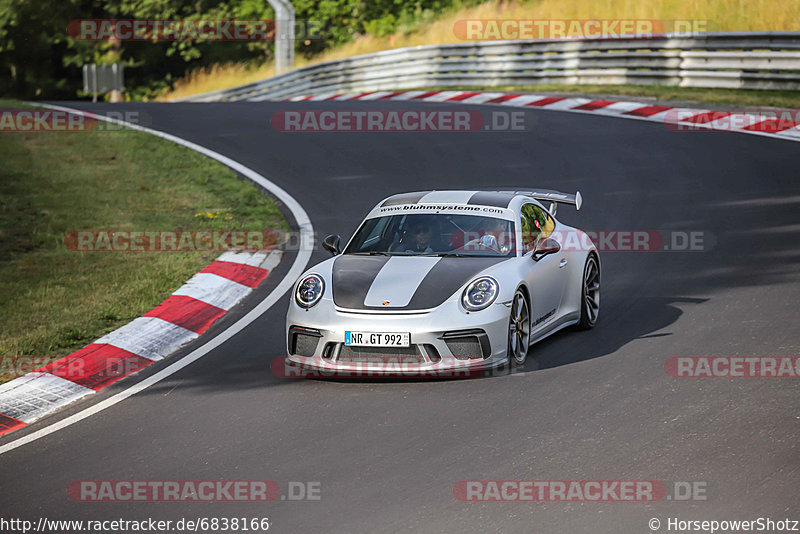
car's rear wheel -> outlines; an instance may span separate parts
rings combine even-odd
[[[508,340],[508,363],[512,366],[523,366],[527,357],[530,339],[530,309],[526,296],[521,290],[517,290],[512,301],[509,323]]]
[[[599,314],[600,304],[600,283],[601,279],[600,266],[596,257],[592,253],[587,259],[584,270],[582,285],[581,311],[580,320],[577,326],[580,329],[589,329],[595,326]]]

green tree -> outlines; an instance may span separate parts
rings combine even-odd
[[[67,34],[69,22],[80,19],[179,19],[253,20],[274,19],[274,13],[265,0],[0,0],[0,95],[28,98],[75,98],[82,87],[81,66],[87,63],[107,64],[121,62],[126,65],[126,93],[135,98],[148,98],[191,70],[227,62],[262,62],[273,58],[274,44],[269,42],[199,41],[120,42],[76,40]],[[297,21],[313,21],[321,28],[318,36],[297,35],[296,52],[309,56],[367,33],[386,35],[411,26],[455,4],[475,3],[479,0],[294,0]]]

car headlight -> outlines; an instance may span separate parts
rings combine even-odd
[[[311,274],[301,279],[298,284],[295,293],[295,298],[296,302],[300,307],[308,309],[314,306],[321,298],[324,292],[325,286],[323,279],[319,275]]]
[[[470,311],[476,311],[484,309],[494,302],[497,296],[499,288],[497,281],[490,277],[481,277],[472,281],[463,292],[461,301],[464,308]]]

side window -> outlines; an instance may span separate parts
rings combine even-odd
[[[534,249],[535,245],[537,239],[549,236],[554,227],[554,222],[547,212],[535,204],[525,204],[521,210],[521,227],[523,246],[523,251],[528,252]]]

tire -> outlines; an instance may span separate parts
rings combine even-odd
[[[576,327],[581,330],[587,330],[594,327],[598,319],[600,308],[600,290],[601,274],[599,261],[594,254],[590,254],[587,259],[583,273],[581,299],[581,310],[580,319]]]
[[[527,299],[523,291],[519,289],[515,293],[512,303],[509,321],[507,356],[508,368],[524,366],[528,354],[529,348],[531,324],[530,323],[530,307]]]

